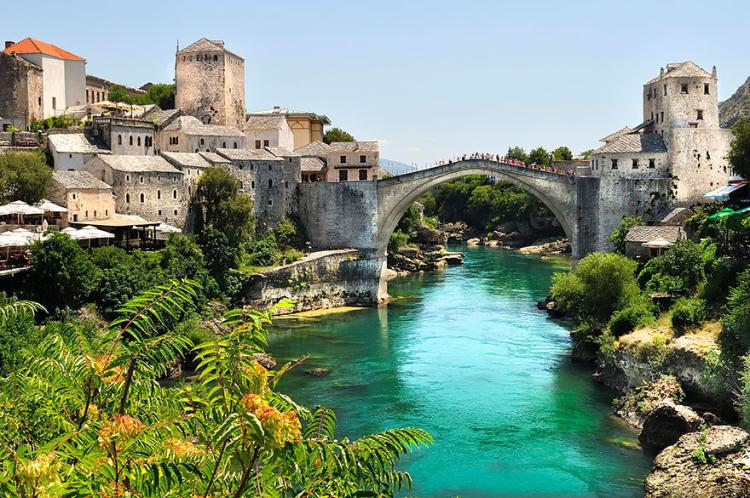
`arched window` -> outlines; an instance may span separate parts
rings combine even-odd
[[[126,203],[130,203],[130,195],[131,194],[127,193],[125,199]]]
[[[203,138],[201,138],[200,143],[200,145],[205,145],[205,142]]]
[[[233,147],[235,149],[239,148],[238,147],[238,146],[237,142],[234,142]]]
[[[139,137],[141,136],[137,137],[137,145],[140,146],[141,146],[141,137]]]
[[[226,148],[226,142],[222,142],[222,148]]]
[[[122,145],[122,135],[118,135],[118,145]]]
[[[145,197],[144,193],[140,193],[140,202],[143,203],[145,202]]]

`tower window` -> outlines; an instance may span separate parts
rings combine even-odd
[[[710,84],[706,83],[704,85],[704,95],[710,95]]]
[[[161,191],[159,190],[157,190],[157,199],[159,199],[160,201],[161,197]]]
[[[662,124],[664,121],[664,113],[663,110],[660,114],[660,120]]]
[[[688,94],[689,92],[689,88],[688,84],[681,84],[681,94]]]
[[[270,179],[268,181],[268,187],[271,188],[273,187],[273,181],[274,180]]]
[[[637,159],[632,159],[632,168],[634,169],[638,169],[639,167],[639,160]]]
[[[129,145],[132,146],[133,144],[133,138],[131,135],[129,138]]]
[[[118,145],[122,145],[122,135],[118,135]]]
[[[654,169],[655,167],[655,159],[651,158],[653,159],[649,159],[649,166],[647,166],[651,169]]]
[[[697,110],[697,120],[703,120],[703,110]]]
[[[137,137],[137,145],[140,146],[141,146],[141,137],[139,137],[141,136]]]
[[[663,87],[663,93],[665,97],[667,94],[667,86],[665,83]]]
[[[711,159],[710,153],[711,152],[707,150],[706,153],[706,159],[709,160]]]
[[[251,188],[254,189],[255,187],[255,181],[253,181],[255,180],[251,181]]]
[[[175,190],[177,189],[173,190],[173,199],[177,199],[177,190]]]
[[[205,140],[202,138],[201,137],[200,144],[201,145],[205,145]]]
[[[226,148],[226,142],[222,142],[222,148]]]
[[[218,55],[214,55],[213,58],[214,61],[218,61]]]
[[[140,193],[140,202],[143,203],[145,202],[145,197],[144,193]]]
[[[615,170],[618,169],[618,160],[616,159],[612,159],[611,162],[611,169]]]

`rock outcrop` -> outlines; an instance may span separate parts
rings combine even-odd
[[[713,426],[701,431],[685,434],[673,445],[666,448],[655,458],[652,469],[645,482],[645,498],[750,498],[750,435],[742,429],[730,426]]]
[[[643,423],[643,429],[639,436],[639,442],[643,448],[650,451],[657,452],[677,442],[682,435],[697,431],[705,421],[690,407],[676,404],[670,401],[665,401],[654,408],[646,417]]]
[[[614,401],[614,411],[616,415],[638,429],[643,429],[645,419],[659,406],[664,403],[680,403],[684,398],[684,393],[678,381],[673,376],[663,376],[655,380],[637,387]]]
[[[403,275],[428,271],[434,271],[442,269],[448,266],[463,264],[463,253],[457,252],[446,252],[441,244],[424,249],[416,247],[403,247],[397,252],[388,254],[388,268],[396,273],[396,275]]]
[[[730,98],[724,101],[719,104],[720,126],[724,128],[730,128],[736,124],[741,119],[750,116],[750,76],[737,90]]]

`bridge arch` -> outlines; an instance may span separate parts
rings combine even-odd
[[[545,205],[556,217],[574,249],[577,242],[576,223],[576,190],[575,177],[539,170],[529,169],[489,160],[465,160],[378,181],[378,214],[375,246],[380,254],[385,254],[388,242],[399,221],[411,204],[423,194],[442,183],[470,175],[478,174],[495,176],[529,192]]]

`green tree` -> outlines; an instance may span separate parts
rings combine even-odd
[[[594,149],[588,149],[583,151],[582,151],[580,155],[583,159],[589,159],[594,152]]]
[[[606,253],[591,253],[582,259],[574,270],[567,273],[557,273],[553,276],[552,297],[562,310],[574,317],[581,323],[606,324],[614,313],[632,304],[641,294],[635,279],[636,262],[618,254]]]
[[[733,127],[734,137],[727,159],[735,173],[745,178],[750,178],[750,116],[741,120]]]
[[[0,291],[0,377],[8,376],[22,364],[24,347],[38,343],[43,337],[42,331],[34,325],[34,317],[37,312],[45,311],[42,306],[30,301],[20,301],[14,297],[10,297]]]
[[[533,164],[534,163],[541,165],[549,166],[550,162],[550,154],[545,148],[541,147],[537,147],[529,152],[528,162]]]
[[[40,152],[9,152],[0,154],[0,204],[20,200],[32,204],[37,202],[46,196],[48,183],[52,175],[52,170],[46,163],[44,154]]]
[[[46,240],[37,242],[32,246],[31,259],[31,267],[26,275],[29,292],[48,309],[53,310],[66,307],[77,308],[84,304],[90,296],[97,282],[97,269],[89,257],[76,241],[64,234],[54,233]]]
[[[278,382],[293,365],[288,364],[275,371],[268,371],[254,359],[264,350],[270,314],[244,309],[227,312],[222,323],[229,331],[219,338],[208,338],[195,348],[196,380],[193,386],[167,387],[156,381],[193,348],[187,334],[180,333],[175,323],[193,308],[199,289],[192,281],[174,281],[143,293],[118,308],[118,316],[104,333],[88,338],[73,327],[51,328],[41,344],[31,349],[22,367],[8,380],[0,380],[0,469],[0,493],[4,496],[138,496],[146,498],[166,496],[392,496],[411,485],[411,476],[398,468],[400,460],[417,447],[430,444],[431,436],[420,429],[393,429],[354,440],[335,438],[336,415],[332,410],[321,407],[311,411],[276,390]]]
[[[518,146],[509,147],[509,148],[506,154],[506,157],[517,160],[522,161],[525,163],[529,163],[529,158],[525,151],[522,147]]]
[[[645,224],[645,223],[642,217],[635,215],[630,215],[623,218],[617,228],[612,232],[607,240],[613,244],[615,252],[621,254],[625,254],[625,239],[629,231],[632,227]]]
[[[730,291],[726,307],[726,313],[722,319],[723,327],[719,337],[722,353],[733,361],[737,361],[741,357],[747,355],[750,350],[750,267],[741,273],[738,277],[736,286]]]
[[[196,200],[200,208],[203,227],[199,227],[199,231],[208,227],[212,227],[222,232],[233,246],[238,246],[252,236],[254,229],[254,221],[252,201],[248,196],[240,191],[240,182],[224,169],[218,168],[207,168],[199,180],[196,192]]]
[[[666,253],[656,258],[649,260],[638,275],[638,282],[644,288],[651,291],[665,291],[669,288],[677,288],[694,289],[702,279],[704,264],[704,248],[700,245],[688,240],[675,242]]]
[[[553,151],[553,157],[555,161],[569,161],[573,159],[573,154],[571,150],[566,146],[560,146]]]
[[[175,84],[153,84],[148,90],[148,98],[151,103],[156,105],[162,109],[175,109]]]
[[[328,144],[336,142],[352,142],[356,139],[349,133],[339,128],[335,127],[328,130],[323,137],[323,141]]]

